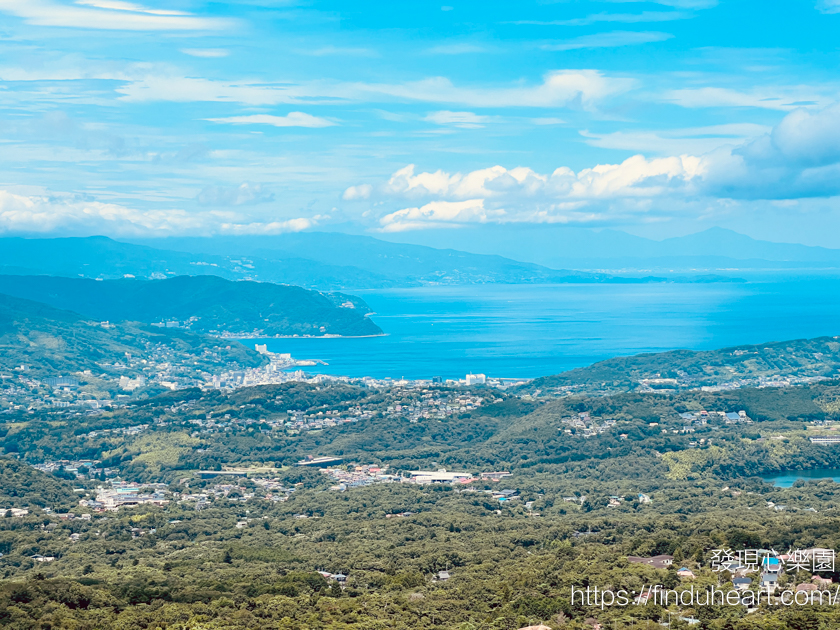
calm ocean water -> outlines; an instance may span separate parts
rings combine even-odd
[[[372,318],[389,336],[363,339],[260,339],[273,352],[290,352],[297,359],[321,359],[330,365],[307,368],[307,372],[354,376],[425,378],[433,376],[460,377],[471,371],[498,377],[533,377],[556,373],[610,357],[679,348],[711,349],[734,345],[828,335],[840,335],[840,278],[727,284],[555,285],[496,285],[357,291],[377,313]]]

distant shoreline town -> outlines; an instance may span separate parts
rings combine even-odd
[[[462,379],[452,379],[436,376],[426,379],[385,378],[340,376],[323,374],[308,375],[302,370],[289,371],[293,368],[329,364],[319,359],[294,359],[290,353],[276,353],[268,351],[266,344],[255,344],[255,350],[270,359],[267,366],[225,372],[213,378],[212,387],[219,389],[280,384],[292,381],[297,381],[317,384],[328,381],[359,384],[369,387],[413,386],[423,386],[438,385],[456,387],[462,386],[469,387],[479,385],[502,389],[526,384],[533,379],[523,378],[488,377],[484,374],[468,374]]]

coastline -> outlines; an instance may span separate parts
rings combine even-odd
[[[263,335],[256,336],[252,335],[219,335],[214,337],[221,339],[230,339],[241,340],[246,339],[250,340],[269,339],[360,339],[367,338],[388,337],[389,333],[380,333],[382,334],[360,335],[353,336],[345,335],[336,335],[332,334],[320,335]]]

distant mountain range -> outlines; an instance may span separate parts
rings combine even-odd
[[[610,229],[600,230],[553,225],[484,225],[471,229],[471,238],[465,239],[461,230],[442,230],[388,235],[387,238],[417,244],[433,244],[439,247],[457,246],[475,253],[488,252],[554,268],[569,268],[583,270],[621,271],[658,274],[670,272],[695,273],[713,273],[717,271],[746,270],[840,269],[840,250],[794,244],[761,241],[730,230],[715,227],[699,233],[657,241]]]
[[[357,336],[382,334],[382,330],[368,317],[370,310],[362,300],[341,294],[326,294],[297,287],[255,282],[234,282],[213,276],[182,276],[161,280],[144,280],[133,278],[97,281],[92,279],[45,276],[0,275],[0,293],[70,311],[98,321],[129,321],[147,324],[171,322],[192,332],[249,336],[304,335],[313,336],[334,335]]]
[[[630,277],[606,273],[555,269],[532,263],[525,263],[495,255],[474,254],[456,250],[387,242],[370,237],[336,233],[313,232],[272,236],[155,239],[138,243],[125,243],[102,237],[48,239],[0,238],[0,275],[45,275],[109,279],[131,276],[148,279],[160,279],[183,275],[212,275],[231,280],[254,280],[328,290],[363,289],[441,285],[503,283],[514,284],[664,282],[667,278],[640,274]],[[698,282],[732,281],[728,277],[712,274],[694,274],[668,280]]]

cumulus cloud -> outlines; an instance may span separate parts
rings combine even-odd
[[[197,197],[199,204],[205,206],[232,206],[253,205],[273,201],[274,194],[266,190],[259,184],[251,184],[247,182],[235,187],[207,186],[201,191]]]
[[[440,171],[416,173],[413,164],[400,169],[377,191],[379,196],[394,202],[400,198],[433,199],[425,204],[401,209],[383,216],[380,222],[381,230],[391,232],[433,227],[454,226],[477,222],[545,222],[596,221],[600,215],[586,207],[621,200],[633,203],[678,191],[685,193],[702,171],[701,158],[687,156],[647,159],[639,154],[618,164],[599,165],[576,173],[567,167],[561,167],[548,174],[542,174],[525,167],[509,169],[497,166],[464,174]]]
[[[297,218],[283,221],[241,223],[221,223],[219,231],[224,234],[243,235],[261,234],[265,235],[272,234],[277,234],[302,231],[314,226],[316,223],[314,219],[302,218]]]
[[[327,119],[314,116],[301,112],[291,112],[285,116],[281,116],[261,114],[206,119],[212,122],[241,125],[252,124],[260,124],[269,125],[277,127],[295,127],[320,128],[334,126],[336,123]]]
[[[491,218],[501,218],[505,215],[505,210],[486,210],[482,198],[457,202],[447,201],[433,201],[421,207],[407,208],[384,216],[380,221],[382,232],[395,232],[438,227],[456,227],[460,224],[473,223],[485,223]]]
[[[363,184],[356,186],[352,186],[346,189],[342,195],[342,199],[349,201],[365,200],[370,198],[373,188],[370,184]]]
[[[713,207],[736,200],[785,202],[812,197],[832,197],[840,195],[840,103],[818,111],[799,109],[787,114],[772,130],[751,124],[731,124],[682,130],[673,137],[649,135],[650,149],[666,150],[671,142],[692,141],[715,135],[711,144],[698,143],[696,147],[710,150],[696,155],[687,153],[657,157],[635,155],[617,164],[601,164],[575,172],[566,166],[545,174],[523,166],[508,168],[498,165],[465,173],[452,173],[441,170],[418,172],[413,164],[400,169],[379,185],[365,190],[365,197],[375,202],[373,207],[388,206],[394,209],[381,216],[379,229],[390,232],[482,222],[558,222],[603,223],[615,219],[666,218],[684,209],[689,201]],[[591,138],[601,146],[627,149],[641,140],[613,134]],[[356,194],[352,188],[345,193],[350,197]]]
[[[706,192],[713,195],[758,199],[790,199],[810,197],[826,197],[840,194],[840,103],[818,111],[797,110],[790,113],[771,131],[739,147],[715,151],[703,158],[707,164]]]
[[[161,235],[182,234],[219,234],[272,233],[300,231],[316,225],[317,217],[258,222],[237,214],[213,212],[194,213],[178,209],[154,210],[143,210],[119,204],[78,198],[72,195],[53,194],[33,195],[15,193],[7,190],[0,190],[0,233],[46,233],[58,231],[65,234]]]

